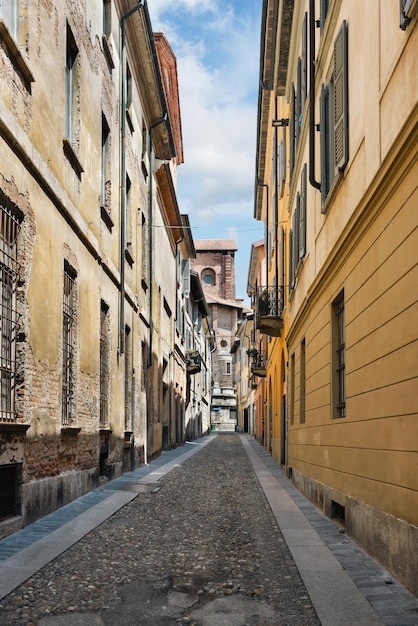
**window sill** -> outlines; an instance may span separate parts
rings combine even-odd
[[[29,88],[32,82],[36,82],[27,62],[16,43],[3,19],[0,19],[0,39],[2,46],[8,50],[12,61],[26,84]]]
[[[85,171],[81,164],[70,142],[67,138],[63,138],[63,150],[66,157],[70,163],[76,174],[81,181],[81,174]]]
[[[134,261],[133,257],[131,253],[131,248],[132,248],[131,244],[128,244],[128,246],[125,250],[125,258],[129,265],[132,267],[134,263]]]
[[[61,427],[61,434],[64,435],[77,435],[80,433],[81,429],[81,427],[73,427],[67,426],[65,427]]]
[[[104,205],[100,205],[100,208],[101,218],[110,232],[111,232],[114,226],[114,223],[109,213],[105,207]]]
[[[112,51],[110,46],[108,40],[107,36],[104,34],[102,36],[102,41],[103,51],[110,70],[113,70],[115,66],[113,59]]]
[[[28,429],[30,428],[30,424],[19,423],[15,422],[0,422],[0,433],[3,432],[16,432],[25,434]]]
[[[99,433],[104,435],[113,433],[112,432],[112,429],[108,427],[100,427],[99,429]]]

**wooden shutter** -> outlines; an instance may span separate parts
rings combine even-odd
[[[296,205],[295,210],[293,216],[292,225],[294,234],[293,239],[293,252],[294,274],[295,279],[299,263],[299,233],[300,199],[300,194],[298,191],[296,199]]]
[[[302,113],[302,64],[301,59],[299,56],[297,66],[297,79],[296,102],[296,113],[295,117],[296,129],[295,136],[296,134],[296,146],[298,145],[300,132]]]
[[[328,115],[329,107],[329,85],[323,84],[321,88],[320,105],[320,144],[321,166],[321,196],[322,204],[324,204],[329,190],[329,113]]]
[[[305,162],[302,170],[301,179],[300,203],[299,214],[299,259],[301,259],[305,256],[306,252],[306,212],[307,198],[306,200],[307,192],[307,166]]]
[[[333,72],[334,92],[334,123],[335,167],[335,175],[344,168],[348,160],[348,68],[347,23],[344,19],[334,43],[334,68]]]
[[[294,275],[293,252],[293,232],[291,229],[289,232],[289,251],[288,249],[289,255],[289,283],[288,287],[289,293],[290,294],[293,288],[294,284]]]
[[[307,13],[305,12],[302,28],[302,46],[301,69],[301,109],[302,115],[304,110],[307,94]]]
[[[190,259],[184,259],[182,262],[182,284],[184,297],[188,298],[190,295],[190,281],[191,283],[190,274]]]
[[[285,232],[283,227],[281,227],[280,238],[280,287],[283,287],[285,283]]]
[[[295,113],[296,115],[295,106],[295,102],[296,98],[294,84],[292,83],[291,95],[291,99],[290,128],[290,159],[289,163],[290,171],[290,179],[292,179],[293,172],[295,160]]]

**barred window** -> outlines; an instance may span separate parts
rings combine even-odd
[[[109,322],[108,307],[103,300],[101,301],[100,322],[100,427],[106,427],[109,422],[109,383],[110,379],[109,370]]]
[[[16,290],[18,279],[19,267],[17,261],[17,238],[20,227],[20,222],[8,208],[0,205],[0,325],[1,347],[0,378],[0,421],[7,422],[15,421],[15,393],[16,371],[16,350],[18,319],[16,304]]]
[[[132,430],[132,379],[131,375],[132,361],[132,350],[131,335],[129,327],[125,325],[125,397],[125,430],[130,431]]]
[[[71,425],[74,419],[75,367],[75,286],[76,272],[65,260],[64,265],[63,309],[63,347],[62,370],[62,425],[67,426]]]
[[[340,418],[346,416],[346,392],[345,377],[346,373],[345,350],[345,340],[344,291],[342,291],[332,304],[332,334],[333,356],[333,378],[332,382],[333,408],[333,418]]]

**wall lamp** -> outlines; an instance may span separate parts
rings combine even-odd
[[[280,119],[276,119],[272,120],[272,126],[275,127],[285,127],[289,125],[289,119],[287,118],[282,118]]]

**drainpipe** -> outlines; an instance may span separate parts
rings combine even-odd
[[[144,6],[144,0],[140,0],[132,9],[122,16],[120,21],[121,29],[121,46],[122,50],[121,59],[121,122],[120,155],[120,279],[119,296],[120,300],[119,305],[119,332],[118,355],[124,354],[125,349],[125,330],[124,326],[125,304],[125,267],[126,225],[126,156],[125,152],[126,136],[126,86],[127,82],[126,71],[126,22],[129,17]]]
[[[278,259],[279,255],[278,244],[278,234],[279,212],[279,195],[278,172],[277,161],[278,163],[278,127],[275,125],[274,132],[275,130],[274,139],[275,161],[276,166],[274,174],[275,180],[275,221],[274,225],[275,233],[275,265],[276,287],[276,311],[278,312],[279,275]],[[278,117],[278,99],[276,96],[275,101],[275,119],[279,118]]]
[[[309,81],[310,89],[309,112],[309,181],[312,186],[320,191],[322,185],[315,178],[315,92],[315,30],[316,26],[315,17],[315,0],[310,0],[309,9]]]

